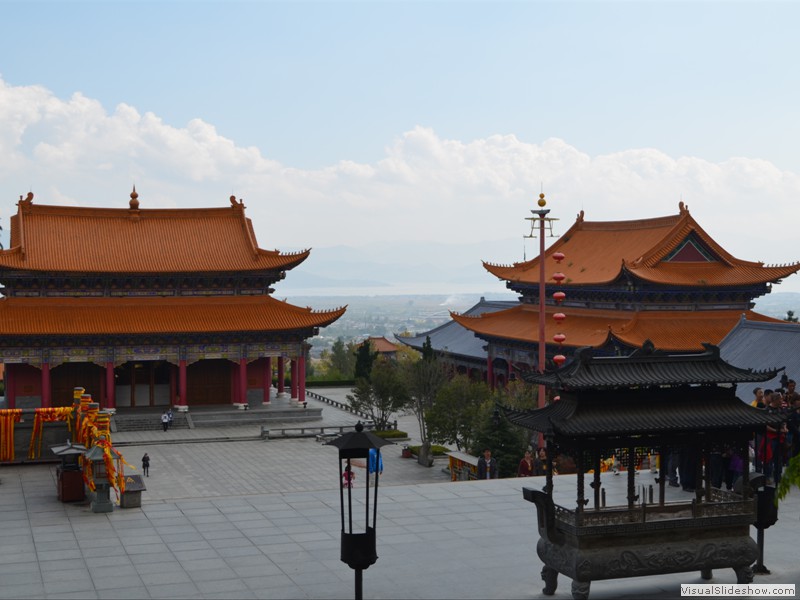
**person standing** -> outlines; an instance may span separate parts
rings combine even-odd
[[[150,458],[148,454],[146,453],[145,453],[142,458],[142,466],[143,474],[148,477],[149,477]]]
[[[352,470],[350,464],[347,464],[343,473],[342,478],[342,488],[353,488],[354,486],[355,474]]]
[[[497,479],[499,474],[496,459],[492,457],[491,449],[487,448],[483,452],[483,457],[479,458],[477,469],[477,479],[481,480],[484,479]]]
[[[383,471],[383,463],[382,456],[378,456],[378,450],[375,448],[369,448],[368,467],[368,472],[371,474],[378,472],[378,475],[382,475]]]
[[[531,451],[525,451],[524,456],[519,463],[517,477],[528,477],[533,476],[534,468],[534,462],[533,457]]]
[[[168,415],[166,411],[165,410],[161,416],[161,420],[163,431],[167,432],[169,425],[169,419]]]
[[[172,427],[173,423],[173,418],[174,418],[172,409],[170,407],[167,411],[168,423],[168,427],[166,428],[170,429]]]

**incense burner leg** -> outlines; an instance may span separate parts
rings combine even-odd
[[[587,600],[589,596],[590,588],[590,582],[580,582],[573,580],[572,585],[571,592],[572,590],[572,596],[574,600]]]
[[[545,583],[545,586],[541,592],[546,595],[552,595],[555,593],[557,586],[558,571],[545,565],[542,569],[541,574],[542,579]]]
[[[701,578],[704,580],[711,580],[713,576],[713,574],[712,569],[702,569],[701,572]]]
[[[733,568],[737,578],[737,584],[747,584],[752,583],[754,578],[754,574],[753,570],[751,566],[745,566],[741,567]]]

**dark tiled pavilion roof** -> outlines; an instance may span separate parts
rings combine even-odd
[[[760,409],[754,408],[740,401],[733,394],[703,397],[690,393],[683,395],[676,394],[669,398],[657,398],[645,393],[640,395],[626,394],[614,398],[613,404],[608,401],[591,402],[569,396],[541,409],[530,411],[521,411],[505,408],[506,417],[514,424],[536,431],[568,437],[635,435],[642,436],[695,431],[709,432],[736,429],[754,430],[776,422],[775,416]]]
[[[576,351],[575,360],[557,370],[545,373],[527,372],[521,376],[528,383],[541,384],[559,390],[592,390],[618,388],[716,384],[725,383],[733,384],[772,379],[781,369],[755,371],[750,369],[736,367],[720,359],[719,347],[704,343],[705,352],[694,354],[667,354],[654,349],[649,339],[642,348],[625,357],[612,357],[592,356],[592,348],[583,348]]]
[[[755,368],[766,368],[773,365],[785,365],[785,372],[770,380],[756,383],[746,383],[738,387],[738,396],[749,403],[754,398],[753,391],[756,387],[771,389],[782,387],[781,378],[783,376],[800,381],[800,324],[785,321],[775,322],[760,322],[749,319],[743,314],[738,323],[719,344],[721,357],[729,363],[739,366],[746,365]]]
[[[551,388],[562,390],[562,399],[542,409],[525,411],[503,408],[506,417],[514,424],[569,440],[585,437],[634,436],[641,437],[696,432],[751,431],[776,422],[776,417],[762,410],[753,408],[736,398],[734,384],[749,381],[763,381],[773,378],[780,369],[757,371],[735,367],[721,360],[718,348],[707,344],[704,353],[672,355],[655,351],[650,343],[627,357],[593,357],[589,348],[579,350],[574,361],[558,370],[547,373],[525,373],[521,376],[530,383],[542,383]]]

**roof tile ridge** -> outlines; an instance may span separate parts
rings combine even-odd
[[[722,262],[729,266],[763,266],[763,263],[749,263],[736,258],[728,252],[709,235],[690,214],[688,207],[684,207],[681,202],[681,213],[677,215],[679,219],[671,231],[666,234],[663,238],[646,253],[630,265],[634,269],[641,266],[650,267],[655,267],[689,235],[693,233],[699,237],[701,241],[709,247]]]
[[[502,263],[495,263],[487,261],[482,261],[483,266],[487,271],[492,272],[492,269],[499,270],[528,270],[533,268],[538,265],[539,256],[537,252],[537,255],[528,260],[514,262],[510,264]],[[575,231],[583,229],[587,222],[584,219],[584,211],[582,210],[578,214],[574,223],[561,235],[556,240],[545,252],[546,257],[551,255],[572,236]]]
[[[641,266],[648,267],[654,266],[677,247],[679,243],[685,239],[692,231],[689,212],[687,211],[677,215],[678,220],[669,232],[668,232],[646,252],[641,256],[630,262],[629,266],[633,269]]]
[[[582,229],[595,231],[600,230],[633,229],[644,229],[660,227],[673,224],[682,215],[665,215],[667,216],[627,220],[603,221],[582,221]]]
[[[18,205],[17,221],[18,223],[18,235],[19,243],[18,248],[23,261],[27,260],[26,252],[25,233],[25,229],[23,215],[26,211],[30,213],[33,209],[33,193],[30,191],[24,201],[21,196]]]
[[[235,213],[240,222],[244,232],[254,260],[258,259],[260,254],[259,249],[253,228],[251,220],[245,216],[245,206],[242,199],[237,200],[235,196],[231,195],[230,198],[231,208]]]

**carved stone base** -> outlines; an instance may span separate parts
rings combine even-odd
[[[541,572],[541,576],[545,583],[545,586],[541,592],[545,595],[553,595],[557,588],[557,583],[558,571],[549,567],[544,566]]]
[[[754,573],[753,568],[749,566],[734,568],[737,578],[737,584],[748,584],[753,582],[754,577]]]
[[[589,596],[590,588],[590,582],[583,582],[573,581],[571,590],[572,594],[574,600],[587,600]]]
[[[557,544],[541,538],[537,545],[537,552],[543,564],[577,581],[590,581],[660,574],[701,571],[704,577],[710,576],[713,569],[727,568],[742,569],[751,565],[757,557],[757,546],[748,534],[736,537],[714,538],[710,537],[672,542],[664,540],[659,543],[640,544],[636,538],[629,539],[617,538],[614,545],[595,545],[583,548],[568,543]]]

